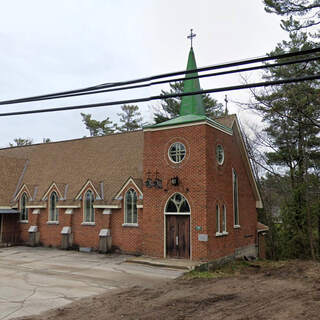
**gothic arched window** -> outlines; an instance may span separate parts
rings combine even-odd
[[[90,190],[89,190],[85,193],[84,202],[84,222],[93,222],[95,221],[94,216],[94,207],[93,209],[94,196],[93,192]]]
[[[28,221],[28,208],[26,208],[27,200],[27,194],[25,193],[23,193],[21,198],[20,201],[20,220],[23,221]]]
[[[125,197],[125,224],[136,224],[138,223],[137,210],[137,194],[135,190],[134,189],[130,189],[126,192]]]
[[[179,193],[175,193],[169,200],[167,203],[165,210],[166,213],[190,213],[190,207],[185,197]]]
[[[53,191],[50,196],[49,207],[49,221],[58,221],[58,208],[56,207],[58,199],[57,193],[54,191]]]

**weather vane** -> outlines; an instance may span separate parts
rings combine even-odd
[[[197,35],[193,33],[193,29],[190,30],[190,35],[186,37],[191,40],[191,49],[193,47],[192,42],[193,42],[193,38]]]

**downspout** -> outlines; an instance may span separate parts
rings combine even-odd
[[[1,222],[0,229],[0,243],[2,243],[2,239],[3,229],[3,215],[0,215]]]

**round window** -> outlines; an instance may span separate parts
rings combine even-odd
[[[185,158],[186,152],[186,150],[185,145],[179,142],[174,142],[170,147],[168,153],[170,160],[175,163],[180,163]]]
[[[220,145],[217,145],[216,150],[216,159],[219,165],[222,165],[224,161],[224,150],[222,146],[223,145],[218,144]]]

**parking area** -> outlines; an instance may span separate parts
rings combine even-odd
[[[128,256],[122,255],[107,255],[95,253],[84,253],[73,251],[65,251],[49,248],[10,247],[12,248],[0,248],[0,320],[6,320],[28,315],[38,314],[50,309],[60,307],[78,299],[102,293],[108,290],[135,286],[150,287],[154,285],[182,275],[183,271],[135,264],[124,263]]]

